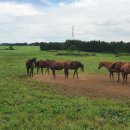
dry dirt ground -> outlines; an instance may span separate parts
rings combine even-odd
[[[115,81],[108,79],[110,78],[106,75],[107,76],[101,75],[81,75],[80,74],[79,79],[75,78],[72,78],[72,74],[69,78],[70,79],[64,79],[64,75],[57,74],[57,76],[56,80],[53,80],[52,75],[44,75],[38,74],[33,77],[32,80],[34,80],[45,83],[49,85],[51,85],[56,88],[56,90],[59,95],[70,96],[82,96],[98,98],[117,99],[121,100],[124,99],[130,99],[130,79],[128,79],[128,83],[127,85],[122,83],[122,78],[120,82],[121,83],[117,83],[117,76],[115,76]]]

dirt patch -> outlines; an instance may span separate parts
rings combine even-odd
[[[58,94],[60,95],[69,96],[84,96],[88,97],[103,98],[121,99],[130,99],[130,80],[127,85],[124,85],[122,82],[118,83],[109,79],[108,76],[96,75],[80,75],[80,79],[69,77],[69,79],[64,79],[64,76],[62,75],[57,75],[57,79],[55,80],[53,80],[52,76],[47,75],[43,75],[43,77],[41,74],[37,75],[36,75],[31,79],[35,80],[49,84],[55,86],[56,89]]]

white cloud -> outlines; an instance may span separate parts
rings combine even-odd
[[[4,15],[15,16],[33,16],[38,14],[39,12],[30,4],[19,4],[7,2],[0,2],[0,15]]]
[[[98,2],[98,0],[77,0],[75,1],[74,1],[71,3],[70,4],[60,3],[59,4],[60,7],[67,7],[65,6],[72,8],[85,8],[91,6],[95,6]]]

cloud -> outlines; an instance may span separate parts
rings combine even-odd
[[[38,14],[39,12],[30,4],[22,4],[14,3],[10,2],[12,3],[8,2],[0,2],[0,15],[4,15],[15,16],[33,16]]]
[[[40,1],[49,6],[53,6],[54,4],[48,0],[40,0]]]
[[[68,4],[62,3],[62,2],[58,4],[60,7],[64,7],[77,8],[85,8],[91,6],[97,6],[95,5],[99,2],[96,0],[78,0],[74,1],[72,3]]]

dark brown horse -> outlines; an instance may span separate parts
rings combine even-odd
[[[107,68],[109,72],[110,76],[110,80],[112,76],[112,79],[114,79],[113,73],[115,71],[112,69],[111,68],[114,63],[112,62],[100,62],[98,68],[99,69],[103,67]]]
[[[36,56],[35,58],[27,60],[26,63],[26,67],[28,76],[33,77],[33,70],[36,64]]]
[[[45,75],[48,71],[48,75],[49,73],[49,68],[48,63],[53,61],[55,60],[50,60],[42,61],[44,60],[39,60],[39,62],[38,60],[36,64],[37,70],[37,74],[39,70],[39,68],[41,68],[41,72],[43,76],[43,68],[47,68],[46,71]]]
[[[121,70],[121,66],[127,63],[128,62],[116,62],[111,66],[111,70],[113,70],[113,71],[118,73],[118,83],[120,80],[120,76]],[[122,76],[123,76],[123,75],[122,74]]]
[[[53,78],[53,79],[57,79],[56,78],[55,70],[60,70],[64,69],[65,78],[69,79],[68,78],[69,74],[69,70],[70,64],[68,61],[55,61],[51,62],[48,62],[48,67],[52,70]]]
[[[78,70],[80,67],[83,72],[84,70],[84,66],[81,62],[77,61],[69,61],[70,65],[70,68],[68,69],[73,69],[74,70],[73,79],[76,73],[77,77],[78,79]]]
[[[126,83],[127,85],[128,74],[130,74],[130,63],[125,63],[125,64],[121,66],[121,71],[123,78],[123,83]]]

